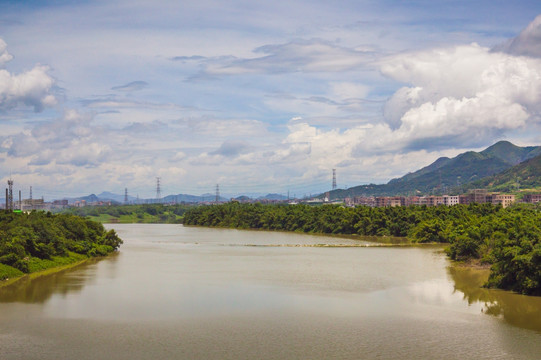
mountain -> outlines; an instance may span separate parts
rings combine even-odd
[[[491,156],[500,159],[506,163],[512,165],[516,165],[526,160],[534,157],[541,154],[541,147],[539,146],[520,147],[513,144],[507,141],[501,141],[480,152],[486,156]]]
[[[260,200],[277,200],[279,201],[288,200],[288,197],[280,194],[272,193],[270,193],[263,196],[258,197],[257,199]]]
[[[529,159],[498,174],[467,184],[467,188],[486,188],[492,191],[498,191],[507,192],[514,191],[518,189],[541,187],[541,155]]]
[[[64,198],[69,201],[67,202],[70,204],[72,204],[77,201],[83,201],[83,200],[87,203],[91,203],[96,202],[101,200],[94,194],[90,194],[90,195],[74,198]]]
[[[353,187],[346,190],[336,190],[331,192],[331,199],[342,198],[349,196],[385,196],[439,193],[457,191],[464,184],[474,182],[481,179],[501,173],[523,162],[541,155],[541,146],[519,147],[507,141],[501,141],[480,152],[471,151],[460,154],[453,158],[441,157],[433,163],[419,170],[407,174],[400,178],[390,180],[387,184],[376,185],[372,184]]]
[[[120,203],[124,203],[124,195],[115,194],[110,192],[103,192],[97,195],[100,201],[111,201]],[[136,197],[130,196],[128,194],[128,202],[132,202],[136,201]]]

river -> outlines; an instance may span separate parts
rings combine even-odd
[[[357,240],[287,233],[184,227],[180,225],[115,224],[107,226],[115,228],[125,242],[118,254],[98,261],[91,261],[71,269],[31,280],[23,279],[11,285],[0,288],[0,359],[361,359],[538,359],[541,353],[541,298],[523,296],[503,291],[482,289],[478,287],[487,273],[451,267],[440,247],[322,247],[317,244],[343,245],[374,244]]]

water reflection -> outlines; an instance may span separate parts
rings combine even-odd
[[[87,283],[95,277],[96,273],[92,270],[99,261],[103,261],[105,258],[94,258],[88,260],[82,264],[45,275],[30,275],[23,277],[12,284],[0,287],[0,303],[9,303],[13,302],[28,303],[44,303],[51,298],[53,294],[66,295],[69,293],[76,293],[81,291]],[[115,263],[120,254],[116,253],[106,258],[106,260]]]
[[[455,284],[455,291],[461,291],[464,295],[464,299],[470,304],[478,302],[484,304],[482,311],[486,314],[502,318],[508,323],[515,326],[536,331],[541,332],[541,297],[537,297],[521,295],[506,291],[481,288],[488,278],[488,270],[484,270],[456,267],[449,267],[449,273]]]

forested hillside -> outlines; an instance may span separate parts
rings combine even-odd
[[[440,158],[433,163],[419,170],[407,174],[402,177],[390,180],[387,184],[373,185],[375,184],[357,186],[344,190],[339,189],[331,192],[331,199],[342,198],[349,196],[384,196],[422,194],[450,192],[457,192],[464,189],[476,187],[474,185],[470,186],[469,183],[490,177],[512,168],[520,163],[541,155],[541,147],[537,146],[523,147],[516,146],[506,141],[501,141],[480,152],[469,151],[452,158]],[[537,173],[538,177],[541,173]]]
[[[525,161],[513,167],[493,176],[487,177],[478,181],[469,184],[468,188],[486,188],[494,191],[511,192],[520,189],[541,188],[541,155]]]
[[[526,294],[541,295],[541,211],[533,206],[519,206],[504,208],[490,204],[481,204],[429,207],[423,206],[374,208],[366,207],[347,208],[339,206],[275,205],[247,204],[230,203],[221,205],[194,207],[185,214],[184,221],[185,225],[194,225],[254,229],[293,231],[311,233],[403,236],[420,243],[431,242],[449,243],[447,253],[454,260],[473,260],[492,265],[489,285]]]

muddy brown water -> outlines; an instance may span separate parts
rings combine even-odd
[[[452,267],[439,247],[324,247],[312,245],[375,245],[357,240],[284,233],[184,227],[180,225],[116,224],[107,226],[115,228],[125,242],[118,254],[57,273],[30,280],[23,279],[11,285],[0,288],[0,359],[538,359],[541,355],[541,298],[523,296],[507,292],[480,288],[487,272]]]

